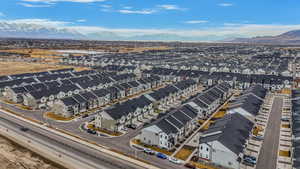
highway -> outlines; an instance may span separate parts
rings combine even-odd
[[[111,156],[101,152],[97,150],[82,144],[75,141],[39,127],[23,121],[19,119],[1,112],[0,113],[0,126],[7,128],[12,131],[29,139],[40,143],[58,152],[63,156],[68,156],[80,162],[89,166],[90,168],[99,169],[107,168],[112,169],[123,169],[140,168],[144,168],[137,165]],[[21,126],[28,128],[29,130],[25,132],[20,130]]]

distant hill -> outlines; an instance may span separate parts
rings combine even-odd
[[[193,41],[197,42],[204,41],[217,41],[234,37],[240,37],[237,35],[226,35],[218,36],[213,34],[209,35],[200,35],[196,36],[186,35],[179,35],[175,33],[153,33],[141,34],[143,33],[126,35],[111,31],[98,31],[93,33],[83,34],[78,32],[73,29],[67,28],[62,29],[60,28],[50,27],[36,24],[18,23],[11,23],[3,21],[0,21],[0,38],[30,38],[53,39],[65,39],[100,40],[122,40],[126,41],[131,40],[136,41],[134,40],[151,41]]]
[[[256,43],[273,44],[285,44],[296,45],[300,45],[300,30],[294,30],[292,31],[291,31],[281,34],[277,36],[265,36],[249,38],[237,38],[233,40],[229,41],[232,42],[251,43]]]
[[[37,38],[58,39],[85,39],[86,37],[78,32],[67,29],[60,29],[33,24],[15,23],[0,22],[0,37],[19,38]]]

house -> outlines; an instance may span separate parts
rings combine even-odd
[[[172,150],[176,144],[177,145],[180,142],[185,140],[192,132],[195,128],[198,115],[197,110],[196,110],[191,107],[187,105],[185,105],[176,110],[170,112],[165,116],[157,122],[153,124],[152,125],[142,129],[139,137],[141,142],[148,145],[156,146],[163,149]]]
[[[56,115],[62,116],[68,118],[79,113],[79,103],[72,97],[67,97],[56,101],[53,105],[52,109],[53,113],[58,114]]]
[[[93,92],[82,92],[84,93],[80,93],[80,97],[81,95],[87,102],[87,106],[89,110],[92,109],[99,107],[98,98]]]
[[[245,91],[244,91],[242,95],[236,98],[230,104],[228,108],[228,113],[232,114],[237,113],[238,113],[244,116],[249,119],[249,120],[254,121],[256,116],[257,116],[262,104],[263,104],[263,100],[266,95],[266,93],[267,91],[262,87],[258,85],[256,85],[249,89]]]
[[[138,121],[143,122],[144,119],[149,119],[153,113],[153,104],[151,100],[144,96],[140,96],[140,97],[134,99],[128,100],[120,104],[117,104],[110,108],[99,112],[96,116],[94,123],[95,127],[115,132],[119,132],[123,130],[126,126],[127,125],[132,124],[136,124]]]
[[[81,112],[86,112],[88,109],[88,101],[83,97],[79,94],[75,94],[77,95],[73,95],[72,97],[79,105],[79,111],[77,112],[83,113]]]
[[[104,89],[97,89],[99,90],[92,91],[98,98],[99,107],[100,106],[102,106],[109,103],[111,101],[110,98],[111,98],[110,96],[110,92],[108,90]]]
[[[28,90],[24,87],[12,87],[14,88],[9,87],[7,89],[6,87],[5,94],[6,99],[7,99],[16,103],[22,103],[23,101],[23,97],[21,96],[25,93],[29,92],[29,90]]]
[[[222,167],[230,168],[239,169],[242,156],[244,149],[248,139],[251,134],[254,123],[250,121],[242,115],[238,114],[229,114],[218,120],[210,126],[210,128],[201,135],[199,141],[199,148],[198,154],[200,158],[214,164],[224,166]]]

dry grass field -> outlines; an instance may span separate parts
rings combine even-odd
[[[18,62],[0,62],[0,76],[3,75],[8,75],[24,73],[40,72],[43,71],[53,70],[67,68],[71,68],[71,66],[56,65],[44,64],[36,63]],[[75,70],[79,70],[77,71],[88,69],[86,68],[76,67]]]
[[[0,169],[58,169],[63,167],[56,166],[50,162],[47,161],[24,148],[19,146],[19,145],[13,143],[9,140],[0,136]]]

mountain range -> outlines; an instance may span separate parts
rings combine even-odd
[[[174,33],[159,33],[136,35],[130,35],[125,36],[111,31],[99,31],[94,33],[84,34],[78,32],[73,29],[67,28],[59,28],[49,27],[41,25],[25,23],[16,23],[0,22],[0,38],[22,38],[61,39],[67,39],[90,40],[125,40],[158,41],[199,41],[229,42],[246,43],[255,43],[278,44],[300,44],[300,30],[296,30],[287,32],[277,36],[265,36],[249,38],[241,38],[240,39],[241,35],[222,35],[224,36],[212,35],[198,36],[178,35]]]
[[[265,36],[249,38],[237,38],[229,41],[229,42],[246,43],[254,43],[271,44],[284,44],[295,45],[299,45],[300,43],[300,30],[292,30],[294,31],[289,31],[285,33],[275,36]]]

